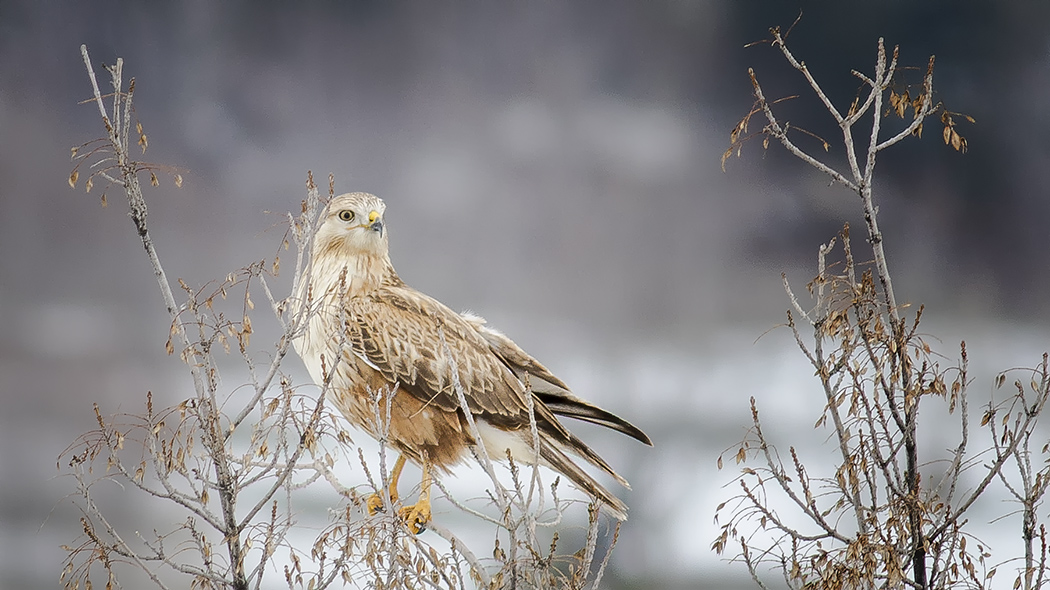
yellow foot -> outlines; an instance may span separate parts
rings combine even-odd
[[[398,457],[390,476],[389,485],[389,494],[391,505],[396,505],[399,499],[398,490],[398,481],[401,473],[406,461],[403,455]],[[369,516],[374,515],[385,510],[384,503],[382,495],[377,492],[370,495],[366,500],[366,506]]]
[[[382,496],[376,492],[367,497],[366,504],[367,512],[369,516],[375,515],[376,513],[385,511],[384,502]]]
[[[422,498],[414,505],[402,507],[399,511],[400,517],[414,534],[421,534],[426,528],[426,524],[430,522],[431,516],[431,510],[429,498]]]

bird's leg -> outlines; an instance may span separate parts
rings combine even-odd
[[[399,515],[413,533],[418,534],[424,531],[431,518],[430,491],[432,481],[430,471],[430,463],[424,452],[423,460],[421,490],[419,499],[414,505],[402,507],[399,511]]]
[[[404,455],[399,455],[397,460],[390,475],[389,484],[389,498],[392,505],[396,504],[399,498],[397,488],[399,478],[406,462]],[[369,516],[376,513],[384,510],[384,502],[381,494],[377,492],[370,495],[367,499],[366,504]]]

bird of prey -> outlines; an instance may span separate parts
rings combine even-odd
[[[515,462],[532,464],[537,456],[530,421],[530,396],[539,440],[538,461],[563,475],[610,509],[615,518],[626,520],[627,506],[575,463],[566,453],[572,453],[599,468],[625,486],[629,485],[605,461],[559,421],[558,414],[612,428],[651,446],[651,440],[636,426],[573,395],[568,386],[506,336],[487,326],[481,317],[454,312],[440,302],[406,285],[394,270],[389,257],[384,201],[368,193],[348,193],[333,198],[324,210],[313,243],[310,271],[301,296],[313,310],[303,333],[293,343],[316,385],[327,385],[336,405],[348,421],[379,439],[383,425],[376,423],[375,393],[392,390],[386,439],[400,454],[391,474],[389,496],[397,503],[397,481],[407,458],[422,467],[423,479],[418,503],[399,510],[399,515],[415,533],[421,532],[430,518],[430,486],[432,469],[445,472],[470,455],[470,447],[481,443],[490,457],[504,460],[509,453]],[[462,392],[481,440],[474,437],[459,399]],[[370,514],[382,508],[383,501],[377,492],[367,500]]]

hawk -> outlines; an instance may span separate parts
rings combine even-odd
[[[559,415],[603,425],[651,445],[651,440],[636,426],[573,395],[569,387],[507,337],[473,314],[458,314],[436,300],[404,284],[389,259],[384,201],[368,193],[348,193],[333,198],[325,209],[314,239],[311,264],[303,297],[313,308],[305,330],[293,343],[316,385],[327,384],[334,403],[347,420],[377,439],[382,434],[375,418],[375,394],[392,390],[386,439],[400,454],[391,473],[389,492],[392,501],[397,502],[397,481],[407,458],[421,467],[423,476],[419,501],[398,511],[413,532],[421,532],[430,518],[430,485],[433,470],[446,472],[470,455],[470,447],[481,443],[490,457],[532,464],[535,460],[529,406],[530,397],[539,439],[538,459],[608,507],[616,518],[626,520],[627,506],[575,463],[566,453],[577,455],[629,488],[627,481],[558,420]],[[467,421],[455,385],[457,381],[482,440],[476,440]],[[366,502],[370,513],[382,509],[382,497],[374,493]]]

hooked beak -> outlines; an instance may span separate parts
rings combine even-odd
[[[371,211],[369,215],[369,225],[367,226],[370,230],[378,232],[382,236],[384,229],[384,225],[380,217],[379,213],[375,211]]]

